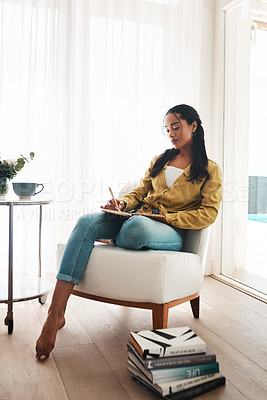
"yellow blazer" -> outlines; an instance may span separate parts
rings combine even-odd
[[[193,183],[188,181],[190,174],[190,165],[184,170],[182,175],[177,178],[169,190],[165,178],[165,171],[167,163],[159,174],[152,179],[149,175],[151,170],[158,156],[152,159],[149,169],[146,172],[144,178],[140,181],[140,185],[123,198],[126,204],[126,212],[135,208],[141,203],[144,203],[141,209],[146,212],[151,212],[153,207],[159,209],[160,214],[165,215],[168,223],[173,226],[185,229],[204,229],[213,223],[217,217],[222,197],[222,176],[220,168],[214,161],[208,159],[208,164],[207,169],[211,178],[203,178],[198,182]]]

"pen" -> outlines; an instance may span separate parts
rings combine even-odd
[[[115,202],[116,208],[119,212],[121,212],[120,208],[119,208],[116,200],[115,199],[112,189],[109,187],[108,187],[112,197],[113,201]]]

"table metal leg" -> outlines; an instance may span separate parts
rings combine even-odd
[[[41,267],[41,242],[42,236],[41,238],[42,230],[42,205],[40,205],[39,220],[39,277],[41,277],[41,272],[42,274]]]
[[[10,335],[13,331],[13,205],[11,202],[9,205],[9,255],[8,276],[8,299],[7,304],[8,306],[7,315],[5,319],[5,323],[8,327],[8,332]]]
[[[42,233],[42,206],[40,203],[39,221],[39,276],[40,278],[42,274],[41,265],[41,251]],[[39,302],[39,303],[43,305],[46,302],[47,298],[47,294],[38,298]]]

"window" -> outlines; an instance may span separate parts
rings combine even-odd
[[[225,185],[223,207],[222,262],[222,274],[237,280],[267,295],[267,274],[266,270],[267,258],[265,248],[267,241],[267,168],[265,151],[267,143],[267,119],[266,115],[267,99],[267,58],[266,54],[267,42],[267,34],[264,13],[259,9],[256,15],[251,10],[249,1],[243,0],[226,10],[225,15],[225,116],[224,139],[224,171]]]

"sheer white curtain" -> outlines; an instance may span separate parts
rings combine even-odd
[[[140,179],[148,166],[151,158],[169,146],[161,131],[163,117],[168,108],[179,103],[187,103],[199,108],[201,34],[202,30],[202,0],[0,0],[0,106],[1,158],[13,158],[31,151],[36,153],[35,159],[13,181],[33,181],[45,183],[45,190],[38,198],[54,198],[54,205],[48,207],[44,217],[44,259],[48,269],[55,269],[53,262],[56,243],[67,238],[78,217],[84,213],[96,209],[109,198],[107,186],[112,186],[115,194],[127,182]],[[17,232],[21,232],[22,226],[30,213],[23,209],[17,217]],[[27,227],[28,234],[34,229]],[[25,271],[25,264],[20,268]]]

